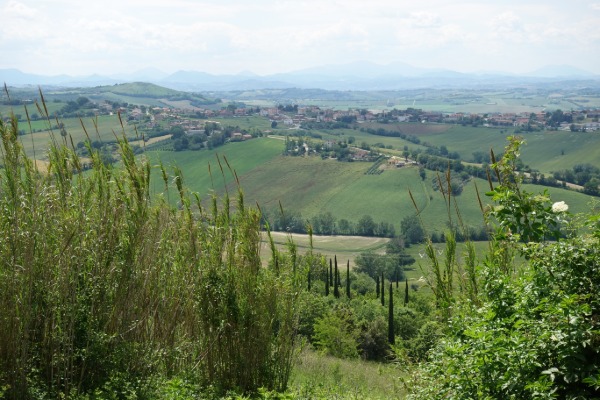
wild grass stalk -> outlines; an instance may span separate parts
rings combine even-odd
[[[435,297],[437,306],[442,312],[443,318],[448,318],[451,313],[451,307],[455,303],[457,294],[467,297],[475,305],[479,304],[477,263],[474,245],[470,238],[469,231],[463,221],[456,197],[452,194],[451,171],[449,167],[443,177],[438,173],[436,177],[446,208],[449,228],[445,234],[445,247],[443,251],[436,249],[430,235],[425,234],[425,253],[430,264],[428,270],[421,269],[427,277],[426,279]],[[462,264],[457,261],[457,244],[456,235],[459,231],[465,239],[465,256]],[[422,224],[419,209],[410,190],[409,195],[416,210],[417,216]]]

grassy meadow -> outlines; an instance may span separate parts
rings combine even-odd
[[[404,399],[406,395],[402,379],[407,375],[403,367],[397,364],[384,364],[360,360],[342,359],[321,354],[309,349],[304,349],[300,355],[299,359],[295,365],[290,381],[289,391],[300,399],[338,399],[359,400],[363,399],[380,400]]]

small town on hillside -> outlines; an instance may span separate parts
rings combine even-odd
[[[577,131],[583,132],[600,130],[600,109],[561,111],[529,113],[487,113],[483,114],[428,112],[420,109],[388,110],[351,109],[343,111],[312,106],[301,107],[295,105],[264,108],[230,106],[217,110],[197,108],[191,109],[181,109],[164,107],[142,108],[134,106],[121,107],[117,110],[127,115],[128,120],[142,122],[147,120],[149,129],[161,120],[171,120],[173,126],[181,126],[187,132],[203,129],[203,123],[196,118],[208,119],[218,117],[241,117],[258,114],[288,128],[301,128],[304,124],[341,122],[346,123],[358,123],[374,121],[466,124],[487,127],[511,127],[529,129],[553,129]]]

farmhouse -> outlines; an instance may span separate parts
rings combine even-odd
[[[400,158],[395,156],[391,156],[387,161],[387,164],[390,165],[397,166],[400,162],[404,163],[403,162]]]

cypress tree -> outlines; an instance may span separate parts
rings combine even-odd
[[[392,282],[390,282],[389,289],[389,301],[388,324],[388,340],[391,345],[394,345],[395,343],[394,320],[393,315],[393,289]]]
[[[311,270],[309,266],[308,273],[308,290],[310,293],[311,287]]]
[[[325,285],[325,295],[328,296],[329,294],[329,275],[326,269],[325,276],[326,274]]]
[[[335,269],[337,276],[337,284],[340,289],[341,287],[341,275],[340,270],[337,266],[337,259],[335,262]]]
[[[349,259],[347,262],[347,267],[346,286],[346,292],[347,298],[349,298],[351,297],[350,286],[350,280],[349,263]]]
[[[400,267],[396,266],[395,273],[396,286],[397,290],[399,286],[399,281],[400,275],[399,268]]]
[[[380,296],[380,279],[378,275],[377,274],[376,281],[376,293],[378,299]]]
[[[332,287],[334,283],[333,274],[332,260],[330,258],[329,269],[329,283]]]
[[[334,275],[335,279],[334,286],[334,295],[337,299],[338,298],[340,297],[339,288],[340,284],[339,280],[339,273],[337,261],[337,257],[335,255],[335,261],[334,265],[335,265]]]
[[[408,304],[409,300],[409,292],[408,279],[406,279],[405,292],[404,306],[406,306]]]
[[[384,274],[382,271],[381,278],[381,302],[382,306],[385,306],[385,281]]]

